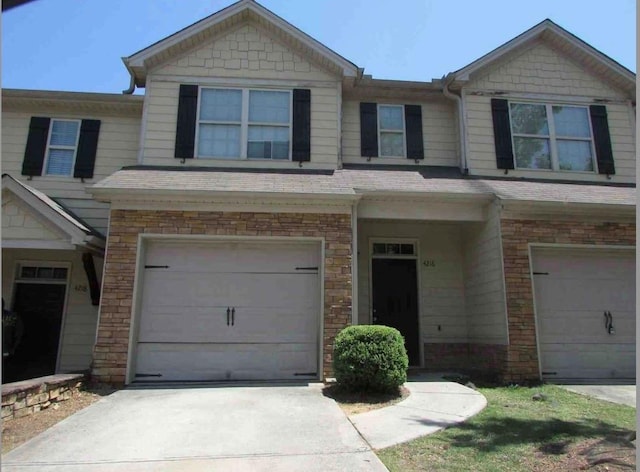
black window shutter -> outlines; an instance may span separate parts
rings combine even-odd
[[[361,155],[365,157],[378,157],[377,117],[377,103],[368,103],[362,102],[360,105],[360,119],[361,141]]]
[[[29,130],[21,174],[31,176],[38,176],[42,175],[42,169],[44,161],[47,144],[50,122],[50,118],[44,117],[32,117],[30,123]]]
[[[292,160],[300,162],[311,160],[311,149],[310,145],[311,125],[311,105],[310,101],[312,92],[308,89],[293,89],[293,128],[292,133],[293,137],[292,148]]]
[[[422,118],[421,105],[405,105],[404,110],[405,118],[407,159],[424,159],[424,146],[423,141]]]
[[[78,178],[92,178],[94,171],[96,155],[101,120],[82,120],[73,177]]]
[[[615,169],[608,123],[606,107],[602,105],[590,105],[590,111],[596,155],[599,174],[615,175]]]
[[[181,84],[179,91],[179,98],[176,133],[175,151],[174,158],[194,158],[197,105],[198,97],[198,85],[191,85]]]
[[[491,102],[494,132],[494,137],[497,166],[498,169],[514,169],[514,160],[510,126],[508,100],[504,99],[497,99],[493,98]]]

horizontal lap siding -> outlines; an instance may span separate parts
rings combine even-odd
[[[274,80],[285,81],[285,85],[274,86],[280,89],[306,88],[311,90],[311,166],[332,167],[337,166],[339,128],[338,124],[339,100],[341,84],[337,77],[306,60],[286,46],[274,40],[255,25],[246,25],[186,55],[152,71],[146,91],[147,115],[143,154],[145,165],[176,165],[174,151],[179,87],[180,83],[191,83],[222,87],[259,88],[265,87],[265,81]],[[195,159],[185,164],[197,166],[247,166],[245,161],[231,160]],[[251,166],[288,167],[299,165],[292,162],[273,162],[251,161]],[[205,79],[210,78],[223,79],[223,84],[207,84]]]
[[[2,122],[2,161],[3,171],[54,198],[60,198],[62,202],[81,217],[89,217],[89,223],[105,234],[107,229],[108,205],[94,201],[90,194],[85,191],[87,187],[110,175],[124,166],[137,164],[137,152],[139,145],[140,118],[129,116],[103,116],[98,113],[90,114],[79,114],[68,112],[49,111],[42,109],[29,111],[3,111]],[[36,176],[27,182],[21,172],[31,116],[49,116],[55,118],[81,119],[86,118],[101,120],[101,124],[93,178],[82,181],[76,178],[53,176]]]
[[[475,224],[464,232],[464,247],[465,301],[469,324],[468,338],[470,343],[495,344],[508,344],[505,310],[502,262],[500,256],[499,216],[496,207],[491,207],[489,221]]]
[[[458,153],[459,144],[457,128],[458,125],[453,102],[432,100],[432,101],[419,103],[422,107],[422,124],[425,159],[419,165],[442,166],[459,166]],[[361,156],[360,139],[360,101],[352,100],[344,100],[342,112],[342,155],[344,163],[365,163],[367,159]],[[373,162],[393,164],[407,164],[403,159],[381,159]],[[378,103],[419,104],[414,102],[403,100],[380,99]]]
[[[527,94],[543,102],[571,103],[570,97],[583,97],[606,98],[619,101],[625,98],[622,94],[545,45],[538,44],[513,58],[508,59],[496,65],[484,74],[470,81],[465,88],[465,111],[467,123],[468,151],[470,174],[496,176],[504,175],[504,170],[497,169],[491,111],[491,96],[469,95],[473,91],[489,92],[494,91],[506,92],[504,98],[517,100],[518,95]],[[635,182],[635,132],[632,113],[628,105],[621,103],[606,103],[611,139],[616,171],[613,181],[622,182]],[[587,181],[607,181],[606,176],[594,173],[549,172],[545,171],[510,170],[508,175],[517,177],[582,180]],[[563,97],[563,100],[553,99],[553,95]]]
[[[462,251],[460,226],[428,223],[405,223],[393,221],[382,221],[364,220],[359,223],[358,236],[358,245],[359,249],[358,264],[359,324],[369,324],[371,319],[369,262],[371,257],[369,251],[369,238],[385,239],[402,238],[418,239],[419,243],[419,281],[420,319],[421,331],[420,342],[465,342],[467,335],[467,324],[464,303],[464,289],[462,269]],[[425,260],[433,260],[436,267],[427,267],[421,262]],[[436,328],[441,325],[441,332]]]

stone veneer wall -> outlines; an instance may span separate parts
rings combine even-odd
[[[45,409],[52,405],[69,399],[78,395],[81,388],[86,379],[84,374],[59,374],[10,383],[2,385],[2,400],[1,417],[3,421],[24,417]]]
[[[509,339],[504,380],[512,382],[539,380],[538,355],[537,350],[533,301],[532,282],[530,278],[529,243],[547,243],[589,245],[626,245],[635,246],[636,238],[635,224],[630,223],[561,221],[502,219],[501,224],[507,304]]]
[[[171,235],[198,235],[306,237],[325,237],[324,258],[324,287],[323,374],[325,378],[332,375],[332,354],[334,338],[340,330],[350,324],[352,304],[351,269],[351,216],[347,214],[273,213],[131,210],[112,210],[107,245],[99,323],[94,355],[92,375],[98,381],[114,384],[122,384],[125,380],[131,318],[138,237],[140,233]]]

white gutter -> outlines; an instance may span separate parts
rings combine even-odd
[[[463,101],[461,97],[451,92],[448,88],[456,77],[453,73],[449,73],[445,78],[443,75],[443,86],[442,90],[445,97],[456,101],[458,106],[458,121],[460,141],[460,168],[463,174],[467,176],[468,171],[466,151],[467,147],[466,138],[466,130],[464,122],[464,110]]]

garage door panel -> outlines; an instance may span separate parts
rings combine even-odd
[[[635,255],[630,251],[618,251],[587,249],[536,249],[533,254],[533,271],[542,273],[534,275],[534,284],[539,352],[543,377],[550,379],[610,379],[635,378]],[[611,312],[615,334],[608,334],[605,324],[604,311]]]
[[[254,306],[266,303],[277,306],[289,306],[306,307],[317,306],[317,274],[245,273],[215,273],[197,272],[191,273],[168,270],[163,273],[156,272],[145,275],[145,290],[143,302],[149,305],[160,305],[173,304],[178,299],[182,305],[195,307],[211,305],[213,300],[215,306],[233,306],[241,303],[246,306]]]
[[[226,319],[226,307],[189,307],[165,305],[149,307],[142,312],[139,338],[139,342],[208,342],[213,337],[224,341],[224,332],[227,328]]]
[[[154,242],[148,248],[143,285],[142,304],[138,332],[136,372],[160,371],[163,376],[144,378],[148,380],[201,380],[293,378],[294,372],[317,372],[320,308],[319,249],[317,245],[290,243],[200,243]]]
[[[553,342],[554,337],[565,340],[569,332],[573,342],[599,342],[608,343],[635,342],[635,317],[633,313],[629,312],[615,311],[613,317],[615,334],[608,334],[605,324],[604,311],[570,310],[557,311],[543,310],[537,310],[538,323],[539,327],[538,332],[539,336],[546,341]]]
[[[537,250],[533,265],[534,272],[546,272],[553,273],[556,278],[575,278],[575,274],[580,274],[580,278],[586,280],[598,280],[623,279],[629,272],[635,270],[635,258],[617,251],[602,251],[598,254],[591,253],[589,257],[585,259],[585,250],[569,251],[548,249],[544,251]]]
[[[318,292],[318,274],[259,274],[252,273],[248,274],[234,274],[228,276],[229,283],[233,286],[229,289],[233,293],[234,307],[249,306],[257,307],[261,306],[278,307],[293,307],[305,309],[317,306]]]
[[[633,344],[625,345],[605,345],[579,344],[572,345],[562,344],[548,344],[541,358],[544,366],[543,370],[549,378],[566,379],[572,378],[591,379],[611,378],[626,379],[635,378],[635,348]],[[576,358],[572,356],[576,350],[583,354]]]
[[[274,343],[266,345],[244,344],[165,344],[145,343],[139,345],[137,371],[139,380],[205,381],[210,380],[251,380],[294,379],[308,378],[315,376],[301,374],[315,374],[316,368],[314,345],[308,344],[280,344]]]
[[[268,308],[260,309],[237,307],[234,317],[235,324],[228,331],[227,342],[252,342],[263,343],[275,340],[279,342],[313,342],[315,338],[317,318],[311,318],[298,311],[280,308]]]
[[[618,310],[626,310],[635,301],[633,280],[607,280],[603,281],[593,280],[584,280],[579,278],[561,279],[551,276],[536,276],[535,280],[536,298],[537,307],[542,309],[569,310],[607,310],[611,311]],[[566,295],[580,290],[582,296],[577,299]]]
[[[257,271],[294,272],[297,267],[317,267],[319,263],[319,255],[313,244],[291,244],[278,242],[248,243],[218,243],[214,245],[210,243],[189,243],[189,251],[185,251],[185,243],[175,242],[165,242],[161,243],[151,243],[147,251],[146,265],[167,265],[171,270],[191,272],[196,267],[209,272],[235,272],[239,271],[248,272]]]

